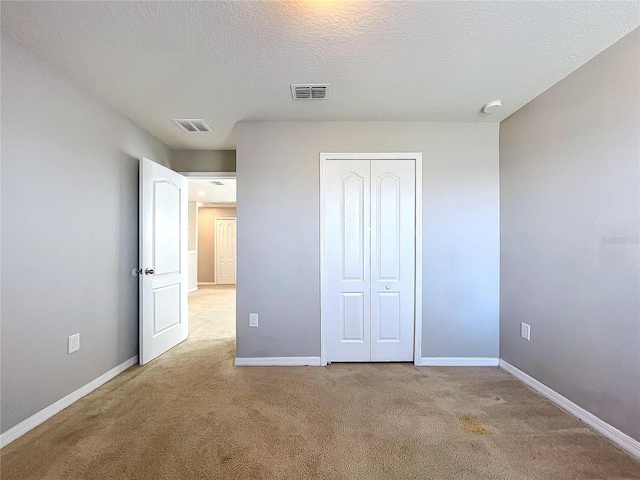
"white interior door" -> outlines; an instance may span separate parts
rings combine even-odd
[[[234,285],[236,282],[236,218],[216,218],[215,227],[215,238],[216,284],[221,285]]]
[[[411,361],[414,356],[415,229],[415,160],[326,160],[324,168],[324,245],[322,311],[323,338],[326,351],[326,360],[336,362]]]
[[[144,157],[140,164],[140,304],[139,361],[142,366],[186,339],[188,335],[187,280],[187,227],[188,189],[187,178]]]

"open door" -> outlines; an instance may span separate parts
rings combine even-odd
[[[143,365],[185,340],[188,336],[187,275],[187,233],[188,183],[185,177],[144,157],[140,164],[140,264],[139,268],[140,306],[139,363]]]

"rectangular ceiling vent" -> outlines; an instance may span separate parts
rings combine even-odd
[[[221,186],[225,184],[221,181],[219,180],[215,180],[210,182],[211,184]]]
[[[236,202],[206,202],[210,205],[216,207],[234,207],[236,206]]]
[[[202,119],[173,119],[173,121],[185,131],[189,133],[212,133],[213,129]]]
[[[291,84],[291,89],[293,100],[300,100],[304,99],[309,100],[319,100],[328,98],[330,91],[330,84]]]

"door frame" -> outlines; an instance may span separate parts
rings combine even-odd
[[[323,322],[322,306],[324,302],[323,293],[327,291],[327,281],[324,274],[325,242],[325,202],[326,162],[330,160],[415,160],[415,267],[414,290],[414,365],[421,365],[422,319],[422,239],[423,235],[422,220],[422,152],[405,152],[403,153],[320,153],[319,157],[320,171],[320,287],[320,363],[322,367],[327,365],[326,343],[324,338],[325,330]]]
[[[230,217],[229,215],[224,217],[214,217],[214,280],[216,285],[227,285],[218,283],[218,279],[217,256],[218,251],[217,230],[217,224],[218,220],[234,220],[236,223],[235,234],[236,247],[237,245],[237,216]],[[236,250],[236,258],[234,259],[236,266],[236,273],[234,276],[235,283],[233,285],[235,286],[237,283],[237,247]]]

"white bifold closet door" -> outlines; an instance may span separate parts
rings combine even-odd
[[[322,321],[327,362],[413,361],[415,284],[415,160],[327,160],[325,165],[324,270]]]

